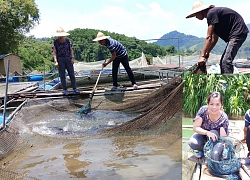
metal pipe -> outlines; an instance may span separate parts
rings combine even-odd
[[[180,57],[179,44],[179,36],[178,38],[178,49],[179,61],[179,68],[180,66]]]
[[[45,61],[44,63],[44,67],[43,71],[44,69],[43,74],[43,80],[44,90],[45,92]]]
[[[9,103],[15,100],[13,97],[10,101],[6,102],[6,104],[10,104]],[[0,105],[0,109],[4,108],[4,105],[2,105],[1,107]]]
[[[20,110],[25,103],[27,103],[28,99],[25,99],[12,113],[8,116],[7,121],[7,122],[13,118],[13,117],[16,113],[16,112]]]
[[[8,98],[7,92],[8,94],[8,86],[9,72],[10,60],[7,61],[6,77],[5,94],[4,100],[4,104],[3,119],[3,128],[5,128],[6,124],[5,120],[6,112],[7,96]]]

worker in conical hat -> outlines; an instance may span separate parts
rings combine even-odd
[[[219,38],[225,41],[227,45],[223,54],[220,61],[221,74],[233,74],[234,68],[233,61],[239,49],[247,37],[249,31],[241,15],[235,11],[229,8],[225,7],[216,7],[213,5],[207,5],[202,2],[198,0],[193,4],[192,11],[185,18],[190,18],[195,17],[200,20],[207,19],[208,28],[207,33],[202,51],[199,59],[197,65],[206,63],[209,56],[209,54],[216,44]]]
[[[113,87],[110,89],[113,90],[113,91],[117,89],[118,85],[117,78],[118,74],[118,70],[120,63],[123,65],[129,77],[131,82],[134,89],[138,89],[138,86],[136,85],[136,81],[133,73],[130,67],[128,57],[127,52],[125,48],[121,43],[116,40],[113,39],[108,36],[104,35],[104,33],[100,32],[99,31],[96,37],[93,41],[97,41],[99,44],[107,47],[112,55],[111,57],[108,61],[103,63],[103,67],[105,67],[110,63],[112,63],[112,69]]]
[[[59,72],[59,74],[63,90],[64,90],[64,95],[68,95],[69,93],[66,82],[65,70],[67,70],[69,76],[71,81],[71,85],[75,93],[80,93],[76,85],[76,80],[74,72],[74,66],[73,68],[74,62],[74,56],[73,47],[71,41],[64,37],[70,35],[69,33],[65,32],[63,28],[59,27],[54,35],[55,36],[58,38],[53,41],[53,43],[52,48],[54,60],[56,68],[58,68]]]

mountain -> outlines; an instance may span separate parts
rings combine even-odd
[[[178,48],[178,43],[180,51],[198,51],[202,49],[203,47],[205,38],[201,38],[191,35],[187,35],[183,33],[181,33],[177,31],[172,31],[164,35],[158,40],[155,42],[154,43],[154,44],[162,46],[174,46],[177,50]],[[222,54],[225,48],[226,44],[223,40],[219,39],[218,42],[214,48],[213,47],[212,53],[218,54]],[[250,33],[249,33],[247,39],[242,46],[243,49],[248,48],[250,48],[249,46],[250,42]],[[250,32],[250,25],[250,24],[247,24],[247,26]]]
[[[156,44],[162,46],[172,46],[172,45],[178,48],[178,38],[179,40],[179,48],[183,49],[187,49],[195,44],[197,44],[203,42],[205,38],[199,38],[195,36],[191,35],[186,35],[177,31],[173,31],[164,35],[158,40],[153,44]]]
[[[162,36],[160,39],[155,42],[154,43],[154,44],[162,46],[174,46],[177,50],[178,48],[178,38],[179,40],[179,47],[180,51],[198,51],[202,49],[203,47],[205,38],[199,38],[195,36],[191,35],[187,35],[183,33],[181,33],[177,31],[172,31]],[[225,47],[225,42],[221,40],[219,40],[212,52],[213,53],[217,54],[218,53],[222,53]]]

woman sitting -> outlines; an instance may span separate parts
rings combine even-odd
[[[206,142],[210,139],[214,141],[216,141],[217,140],[219,136],[225,137],[229,135],[228,129],[229,123],[227,114],[224,112],[222,106],[223,100],[222,96],[220,92],[212,92],[208,95],[207,100],[207,105],[201,107],[198,112],[195,118],[194,117],[194,122],[193,129],[195,133],[192,136],[189,141],[189,145],[193,150],[197,150],[198,154],[197,158],[203,158],[204,156],[203,148]]]

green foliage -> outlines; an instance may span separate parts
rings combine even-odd
[[[105,59],[109,57],[111,57],[107,48],[100,45],[96,42],[93,42],[93,40],[96,36],[99,31],[101,31],[102,30],[88,29],[82,29],[79,28],[69,31],[70,35],[69,38],[72,42],[74,45],[75,56],[76,60],[81,61],[91,62]],[[158,56],[160,57],[165,56],[169,54],[168,50],[163,47],[154,44],[139,40],[137,38],[133,37],[128,37],[122,34],[119,34],[107,31],[102,31],[105,35],[109,36],[123,44],[127,50],[130,60],[136,59],[136,58],[140,57],[142,52],[148,57],[154,57]]]
[[[48,71],[54,67],[53,57],[51,49],[54,38],[49,38],[37,39],[31,36],[25,38],[19,46],[17,55],[22,56],[23,69],[34,70],[39,70],[39,71],[43,69],[43,64],[45,63],[46,70]],[[89,62],[93,62],[109,58],[112,56],[105,46],[98,45],[100,44],[92,41],[100,30],[90,29],[80,29],[78,28],[70,31],[69,30],[70,36],[66,37],[69,38],[73,44],[74,48],[74,52],[75,60],[80,61]],[[110,36],[123,44],[127,50],[130,61],[131,60],[141,57],[143,51],[146,56],[150,58],[158,56],[159,57],[165,56],[168,54],[175,54],[176,52],[175,48],[172,46],[165,48],[154,44],[139,40],[134,37],[128,37],[124,35],[113,33],[106,31],[101,31],[106,35]]]
[[[35,70],[42,71],[44,68],[44,63],[45,65],[45,70],[47,71],[51,70],[54,66],[54,64],[52,52],[52,40],[50,39],[43,40],[39,40],[35,38],[32,36],[25,38],[23,42],[20,45],[18,49],[18,55],[22,57],[22,66],[24,70]]]
[[[197,113],[200,107],[206,104],[207,97],[210,92],[214,91],[218,91],[222,93],[224,101],[223,102],[223,108],[226,113],[231,116],[239,116],[244,114],[249,107],[250,99],[249,93],[250,93],[250,74],[224,75],[217,75],[213,74],[207,75],[191,74],[185,73],[183,76],[183,81],[184,85],[183,92],[183,110],[189,114],[193,116]]]
[[[225,85],[226,88],[224,92],[224,96],[229,98],[228,99],[228,100],[224,102],[224,109],[228,112],[230,112],[230,114],[238,116],[239,115],[243,115],[249,107],[250,100],[249,96],[250,90],[250,74],[242,75],[236,74],[238,75],[229,76],[225,76],[224,78],[226,82]]]
[[[28,32],[29,32],[32,27],[37,23],[39,22],[39,11],[34,1],[35,0],[0,0],[0,16],[1,20],[0,27],[0,37],[1,41],[0,46],[0,54],[4,54],[8,53],[13,52],[15,53],[19,45],[19,44],[24,37],[23,35]]]

